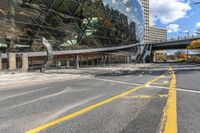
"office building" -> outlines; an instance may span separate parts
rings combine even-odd
[[[145,42],[149,42],[149,24],[150,20],[149,19],[150,15],[149,8],[149,0],[142,0],[142,5],[144,13],[145,25],[144,41]]]
[[[166,29],[154,27],[150,26],[149,29],[149,40],[147,41],[152,42],[163,42],[167,40],[167,30]]]
[[[162,28],[155,27],[150,24],[150,21],[152,21],[150,15],[150,13],[149,0],[142,0],[142,4],[144,13],[145,21],[145,27],[144,42],[146,43],[150,42],[154,42],[163,41],[167,39],[167,30]]]

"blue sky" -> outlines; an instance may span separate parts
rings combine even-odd
[[[187,34],[185,33],[181,33],[189,30],[190,34],[190,35],[195,34],[196,30],[196,29],[200,28],[200,3],[199,5],[195,5],[193,4],[199,0],[150,0],[150,10],[152,18],[151,21],[152,21],[151,24],[158,27],[167,28],[168,30],[168,38],[180,36],[184,36]]]

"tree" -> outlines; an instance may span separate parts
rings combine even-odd
[[[200,50],[200,39],[196,40],[192,41],[192,42],[188,47],[188,49],[199,50]]]

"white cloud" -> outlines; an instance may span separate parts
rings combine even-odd
[[[112,3],[115,4],[116,2],[116,0],[112,0]]]
[[[179,25],[177,24],[171,24],[166,27],[166,28],[168,31],[168,33],[177,32],[181,30]]]
[[[197,23],[196,24],[196,28],[200,28],[200,22],[199,22]]]
[[[189,3],[190,2],[185,3],[181,0],[150,0],[150,11],[153,18],[154,22],[159,20],[161,23],[165,24],[170,23],[187,16],[187,12],[192,9]]]
[[[123,0],[123,2],[125,5],[128,1],[129,0]]]

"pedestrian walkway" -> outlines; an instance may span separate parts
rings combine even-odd
[[[142,64],[134,65],[130,64],[126,64],[124,65],[120,65],[104,67],[93,67],[89,68],[71,69],[64,69],[48,70],[44,72],[46,73],[35,72],[31,72],[27,73],[23,72],[4,72],[0,73],[0,88],[10,87],[14,87],[26,85],[42,83],[46,83],[60,81],[76,79],[81,79],[88,78],[92,76],[94,76],[98,74],[113,72],[118,72],[128,70],[133,71],[138,69],[141,67],[148,67],[151,65],[147,64]]]

